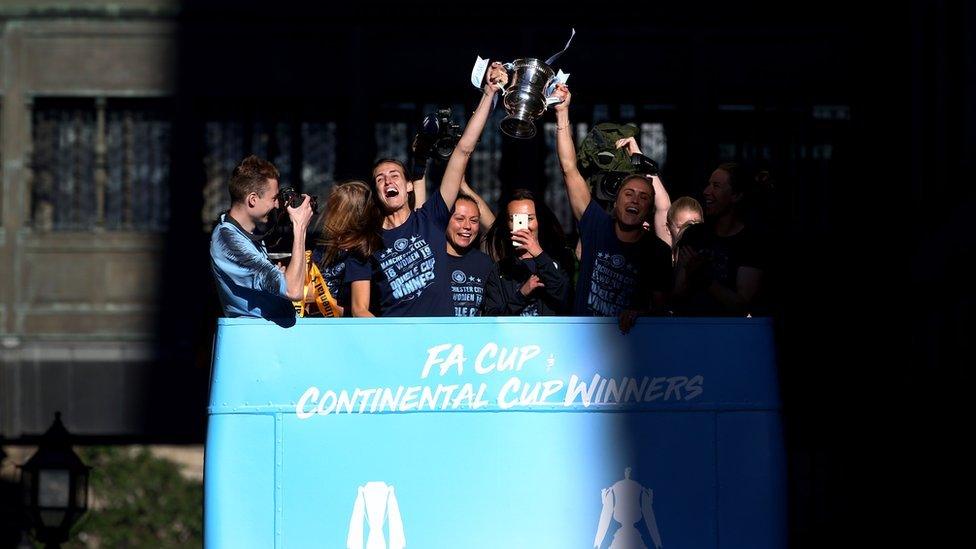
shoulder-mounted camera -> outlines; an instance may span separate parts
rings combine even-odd
[[[624,148],[616,148],[617,140],[633,137],[639,140],[639,128],[633,124],[602,123],[595,125],[580,143],[577,153],[580,172],[590,185],[595,197],[600,201],[609,202],[614,200],[624,179],[631,175],[658,175],[658,164],[643,154],[628,154]]]

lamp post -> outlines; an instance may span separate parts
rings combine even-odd
[[[70,435],[61,421],[61,413],[56,411],[54,423],[41,438],[37,451],[21,468],[21,484],[25,506],[37,539],[48,548],[60,547],[60,543],[67,541],[71,527],[87,511],[88,479],[90,470],[73,451],[70,442]]]

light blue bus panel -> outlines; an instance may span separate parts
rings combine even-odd
[[[615,319],[440,318],[436,319],[309,319],[285,329],[261,320],[220,319],[215,347],[205,472],[205,538],[209,548],[336,548],[343,549],[462,548],[777,548],[786,546],[784,457],[771,323],[761,319],[642,319],[628,335],[620,334]]]

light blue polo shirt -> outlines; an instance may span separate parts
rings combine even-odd
[[[253,317],[269,319],[294,318],[296,313],[290,301],[286,298],[287,288],[285,276],[269,259],[266,247],[262,241],[256,241],[224,212],[212,233],[210,251],[212,267],[219,297],[225,317]]]

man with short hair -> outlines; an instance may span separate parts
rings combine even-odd
[[[272,163],[253,155],[244,159],[234,170],[228,185],[232,203],[230,210],[222,215],[212,234],[210,253],[218,294],[225,317],[256,317],[270,319],[294,318],[295,312],[290,301],[301,300],[306,276],[305,251],[306,230],[313,215],[308,195],[302,195],[303,202],[296,208],[286,207],[294,232],[291,260],[287,268],[278,267],[269,260],[267,250],[262,240],[264,234],[255,234],[257,226],[266,224],[273,210],[278,207],[279,173]]]
[[[578,223],[582,252],[573,314],[584,316],[619,316],[621,331],[629,331],[639,314],[665,313],[667,297],[671,289],[671,255],[669,246],[644,226],[653,216],[655,197],[654,181],[647,176],[635,174],[624,178],[614,201],[612,213],[608,214],[592,199],[589,187],[579,171],[568,112],[571,96],[567,86],[559,84],[554,94],[563,100],[556,107],[557,151],[573,213]],[[636,143],[631,139],[617,144],[636,150]]]

